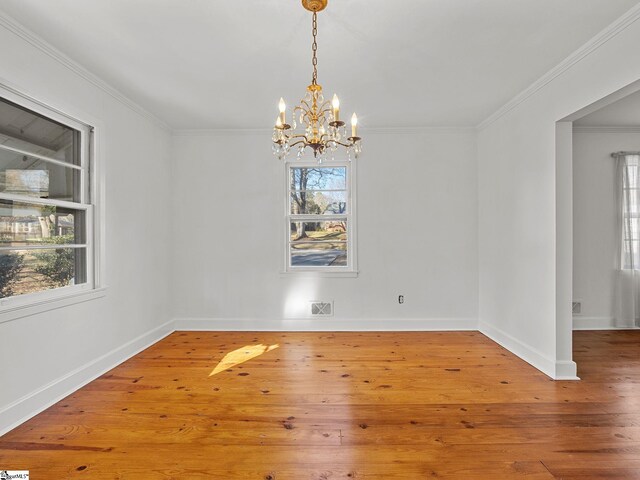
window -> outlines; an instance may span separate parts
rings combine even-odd
[[[17,95],[9,94],[6,98],[0,95],[0,305],[4,306],[29,304],[33,301],[59,297],[94,288],[93,233],[93,213],[91,201],[90,127]]]
[[[622,219],[623,223],[622,228],[622,269],[640,270],[640,232],[639,228],[640,220],[640,186],[639,182],[640,170],[640,154],[635,154],[620,152],[617,156],[621,166],[622,174]]]
[[[286,272],[299,271],[355,272],[355,210],[353,190],[353,167],[351,163],[339,162],[326,162],[322,164],[297,162],[287,164],[287,207],[285,227],[286,245]]]

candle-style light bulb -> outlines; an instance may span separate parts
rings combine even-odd
[[[339,120],[339,110],[340,104],[339,99],[335,93],[332,100],[332,102],[334,121],[338,122]]]
[[[356,113],[353,113],[352,117],[351,117],[352,137],[357,137],[357,127],[358,119]]]
[[[281,98],[279,102],[280,122],[283,124],[287,123],[286,122],[286,105],[284,100],[281,96]]]

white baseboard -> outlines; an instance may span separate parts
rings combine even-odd
[[[531,365],[555,380],[578,380],[576,363],[572,361],[556,361],[548,357],[535,348],[516,339],[507,333],[480,320],[479,325],[479,331],[489,338],[505,348]]]
[[[41,412],[116,366],[157,342],[174,331],[172,320],[148,332],[84,365],[17,400],[0,410],[0,437],[6,433]]]
[[[338,319],[331,317],[325,318],[281,319],[249,319],[201,318],[181,318],[175,319],[174,330],[211,331],[476,331],[478,327],[477,318],[412,319]]]
[[[634,326],[621,327],[616,325],[614,317],[590,317],[577,315],[573,315],[573,330],[628,330],[638,329],[638,327]]]
[[[606,330],[616,328],[614,324],[615,319],[612,317],[592,317],[573,315],[573,330]]]
[[[577,375],[577,364],[573,361],[556,361],[555,375],[552,378],[555,380],[581,380]]]

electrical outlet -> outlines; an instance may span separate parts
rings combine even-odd
[[[399,304],[403,304],[404,302],[404,295],[399,295],[398,298],[398,302]]]
[[[572,301],[572,314],[575,315],[581,315],[582,313],[582,300]]]

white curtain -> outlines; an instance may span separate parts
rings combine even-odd
[[[640,155],[621,152],[613,155],[617,160],[617,173],[616,177],[617,185],[617,212],[619,239],[618,243],[619,249],[617,257],[619,262],[616,274],[614,309],[615,322],[617,327],[629,327],[640,326],[640,164]]]

